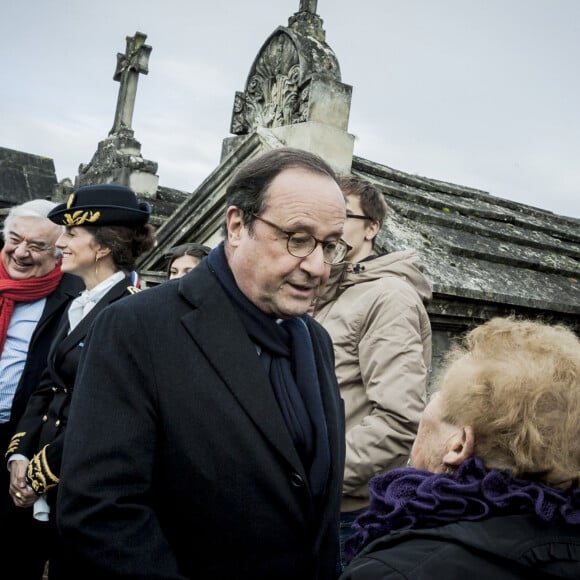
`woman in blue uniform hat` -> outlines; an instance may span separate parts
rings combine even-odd
[[[65,202],[52,209],[48,216],[52,221],[63,226],[63,232],[55,244],[62,254],[62,271],[79,276],[84,281],[85,289],[70,305],[53,342],[39,387],[31,397],[6,453],[11,474],[10,493],[16,506],[29,510],[46,541],[32,547],[30,557],[38,559],[40,569],[44,569],[44,562],[49,561],[49,576],[51,580],[68,578],[66,559],[63,554],[54,519],[54,509],[59,480],[63,441],[76,374],[89,327],[97,315],[108,305],[137,291],[131,276],[137,258],[155,246],[155,228],[148,223],[151,212],[149,204],[139,200],[130,188],[112,183],[80,187]]]

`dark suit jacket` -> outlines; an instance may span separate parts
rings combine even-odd
[[[31,396],[20,420],[9,448],[10,453],[20,453],[31,459],[36,455],[38,471],[32,481],[33,490],[43,493],[56,485],[59,477],[64,437],[79,362],[87,333],[93,321],[100,312],[112,303],[130,294],[127,288],[132,285],[130,279],[126,277],[111,288],[69,334],[68,316],[63,316],[53,341],[48,357],[47,366],[41,378],[40,386]],[[53,499],[50,494],[47,499]]]
[[[314,319],[309,321],[317,364],[331,452],[331,470],[324,507],[317,513],[304,469],[289,434],[262,363],[226,294],[204,262],[180,280],[167,282],[111,306],[98,317],[88,337],[75,389],[66,437],[56,519],[64,536],[83,559],[83,578],[178,578],[298,580],[334,578],[338,546],[339,508],[344,462],[344,410],[335,377],[332,345],[328,334]]]

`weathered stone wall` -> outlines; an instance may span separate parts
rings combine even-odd
[[[53,159],[0,147],[0,206],[7,207],[37,198],[51,198],[57,181]]]

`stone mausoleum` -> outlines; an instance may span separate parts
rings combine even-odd
[[[221,160],[196,190],[185,193],[160,186],[156,163],[143,159],[131,125],[139,74],[147,74],[150,47],[145,44],[146,35],[140,33],[128,38],[126,52],[118,55],[114,79],[120,82],[119,96],[112,129],[88,164],[79,166],[74,186],[101,181],[125,183],[153,204],[158,232],[158,247],[140,260],[139,269],[145,287],[164,280],[165,254],[170,247],[192,240],[213,246],[221,239],[219,232],[225,208],[224,192],[238,165],[272,148],[294,146],[320,154],[339,172],[362,176],[381,188],[390,211],[376,242],[380,253],[412,247],[420,252],[435,295],[428,308],[433,330],[435,372],[453,337],[493,316],[512,314],[568,324],[580,335],[580,220],[496,197],[484,191],[400,171],[387,165],[388,160],[368,160],[353,155],[354,137],[348,131],[352,87],[342,81],[339,62],[327,42],[316,0],[300,0],[297,12],[268,36],[251,64],[245,87],[233,95],[231,134],[223,140]],[[0,148],[0,206],[5,207],[49,192],[54,199],[61,199],[73,189],[72,182],[56,182],[53,160]]]

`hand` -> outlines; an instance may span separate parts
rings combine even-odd
[[[31,507],[38,498],[37,494],[27,485],[26,478],[26,473],[29,462],[28,460],[13,460],[9,462],[10,474],[10,481],[9,492],[15,505],[15,506],[25,508]]]

